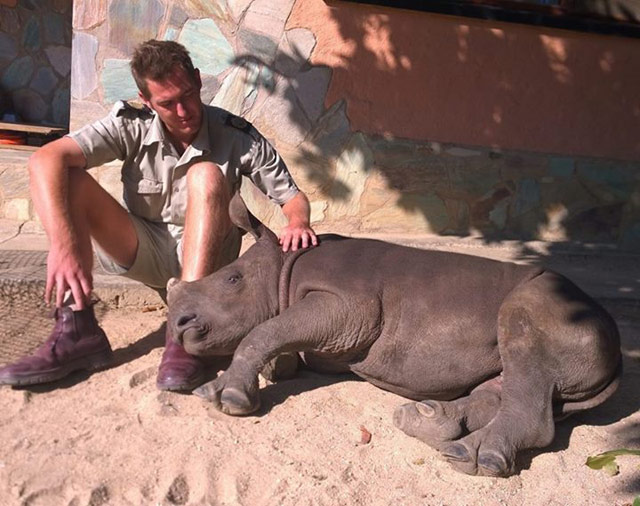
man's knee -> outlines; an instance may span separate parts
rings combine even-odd
[[[226,199],[230,198],[230,190],[226,179],[219,166],[211,162],[200,162],[193,165],[188,169],[187,176],[187,187],[190,196],[200,195],[205,198],[222,198]]]

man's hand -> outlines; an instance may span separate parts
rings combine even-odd
[[[300,248],[305,248],[318,245],[318,240],[315,233],[310,225],[310,208],[308,199],[304,193],[300,192],[282,206],[283,212],[288,220],[288,225],[280,231],[279,241],[282,246],[283,252],[291,251],[295,251]]]
[[[45,301],[48,305],[51,301],[52,293],[55,286],[55,303],[56,307],[62,307],[64,296],[67,290],[71,290],[76,305],[78,309],[84,309],[89,305],[93,282],[91,271],[86,272],[80,260],[80,256],[70,248],[64,248],[52,246],[48,254],[47,267],[47,278],[45,292]]]
[[[300,247],[304,249],[308,248],[311,245],[316,246],[318,241],[314,231],[310,226],[298,225],[290,224],[282,229],[280,233],[279,241],[282,246],[283,252],[291,251],[295,251]]]

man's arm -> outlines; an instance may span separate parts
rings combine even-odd
[[[64,137],[48,144],[38,150],[29,160],[30,187],[33,202],[50,242],[45,293],[45,302],[50,303],[54,285],[56,289],[55,305],[61,307],[65,291],[70,288],[78,308],[83,308],[90,295],[92,288],[91,265],[91,249],[85,252],[71,218],[68,202],[69,174],[70,169],[83,169],[86,164],[86,159],[78,144],[72,138]]]
[[[296,195],[281,206],[283,213],[288,221],[288,225],[281,230],[280,235],[280,243],[284,252],[291,250],[296,251],[299,246],[306,248],[311,245],[316,246],[318,242],[316,235],[310,225],[310,205],[308,199],[304,193],[299,191]]]

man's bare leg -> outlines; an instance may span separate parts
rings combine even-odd
[[[208,161],[192,165],[187,172],[187,185],[188,197],[182,248],[182,271],[181,278],[186,281],[194,281],[214,272],[216,268],[221,267],[217,263],[226,237],[232,227],[228,213],[228,209],[231,196],[227,181],[218,166]],[[163,390],[192,390],[204,382],[204,367],[200,360],[186,353],[183,347],[174,341],[167,331],[165,351],[160,366],[157,379],[157,387]]]
[[[21,385],[44,383],[58,380],[79,369],[94,370],[108,365],[113,360],[112,351],[106,336],[96,321],[92,306],[88,300],[92,287],[91,271],[93,259],[91,236],[110,254],[125,266],[130,266],[135,258],[137,247],[137,237],[132,223],[126,211],[82,169],[70,168],[67,174],[65,217],[68,225],[67,244],[64,238],[55,236],[56,228],[61,224],[53,222],[47,214],[43,214],[43,223],[49,235],[51,246],[48,263],[47,295],[55,288],[56,294],[56,324],[49,338],[32,354],[0,370],[0,384]],[[74,290],[81,302],[71,307],[61,307],[63,290]],[[47,204],[35,198],[36,209],[43,211],[47,209]],[[81,278],[68,275],[73,269],[78,274],[82,274]],[[80,287],[78,279],[82,279],[85,286]],[[66,271],[67,276],[56,275]]]

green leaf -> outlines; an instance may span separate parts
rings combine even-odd
[[[609,475],[615,470],[612,476],[618,473],[618,466],[616,463],[616,457],[623,455],[636,455],[640,458],[640,450],[630,450],[626,448],[621,448],[617,450],[613,450],[595,455],[591,457],[587,457],[587,461],[586,464],[592,469],[604,469]]]
[[[640,506],[640,496],[638,497],[636,497],[633,502],[632,506]]]
[[[617,463],[615,462],[615,458],[614,459],[613,457],[611,461],[606,463],[602,468],[609,476],[614,476],[618,474],[619,474],[619,467]]]

